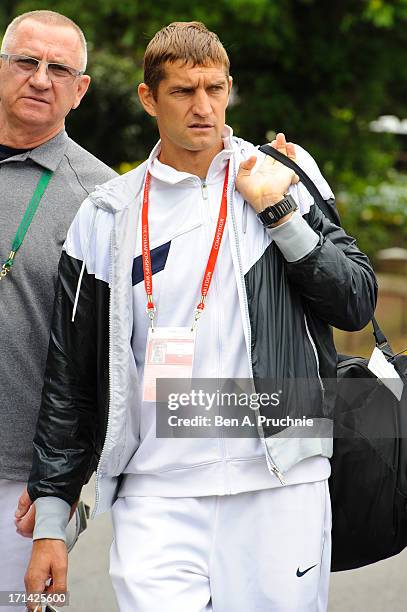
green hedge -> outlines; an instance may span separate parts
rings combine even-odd
[[[338,192],[337,202],[343,224],[347,232],[356,238],[359,246],[374,261],[377,252],[381,249],[397,246],[407,248],[407,176],[391,170],[386,181],[368,184],[356,178],[344,188]]]

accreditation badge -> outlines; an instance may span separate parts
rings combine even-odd
[[[156,381],[160,378],[175,378],[192,379],[192,374],[196,333],[189,327],[156,327],[149,329],[147,340],[145,359],[144,376],[143,401],[156,401]]]

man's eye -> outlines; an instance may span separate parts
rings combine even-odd
[[[48,70],[54,75],[58,77],[66,77],[71,75],[69,68],[63,65],[57,64],[49,64]]]
[[[26,70],[32,70],[32,69],[37,67],[38,63],[35,59],[31,58],[17,58],[15,61],[16,65],[21,69]]]
[[[192,89],[184,88],[180,89],[178,89],[173,91],[172,93],[174,94],[183,95],[187,95],[192,93],[193,91]]]

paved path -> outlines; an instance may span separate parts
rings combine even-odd
[[[332,575],[329,612],[407,612],[407,550],[400,555],[366,568]],[[70,555],[69,587],[70,591],[70,608],[74,612],[118,612],[108,573],[108,559],[112,533],[109,514],[105,514],[90,522],[89,528],[81,537],[75,548]],[[92,485],[88,485],[85,496],[91,502],[93,492]]]

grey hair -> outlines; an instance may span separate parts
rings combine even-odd
[[[42,23],[70,27],[75,30],[79,37],[82,51],[82,63],[80,70],[86,70],[87,60],[87,43],[83,32],[77,24],[69,18],[59,13],[48,10],[37,10],[33,11],[27,12],[18,16],[10,23],[5,31],[1,47],[1,53],[6,53],[10,40],[14,35],[19,25],[26,19],[32,19]]]

